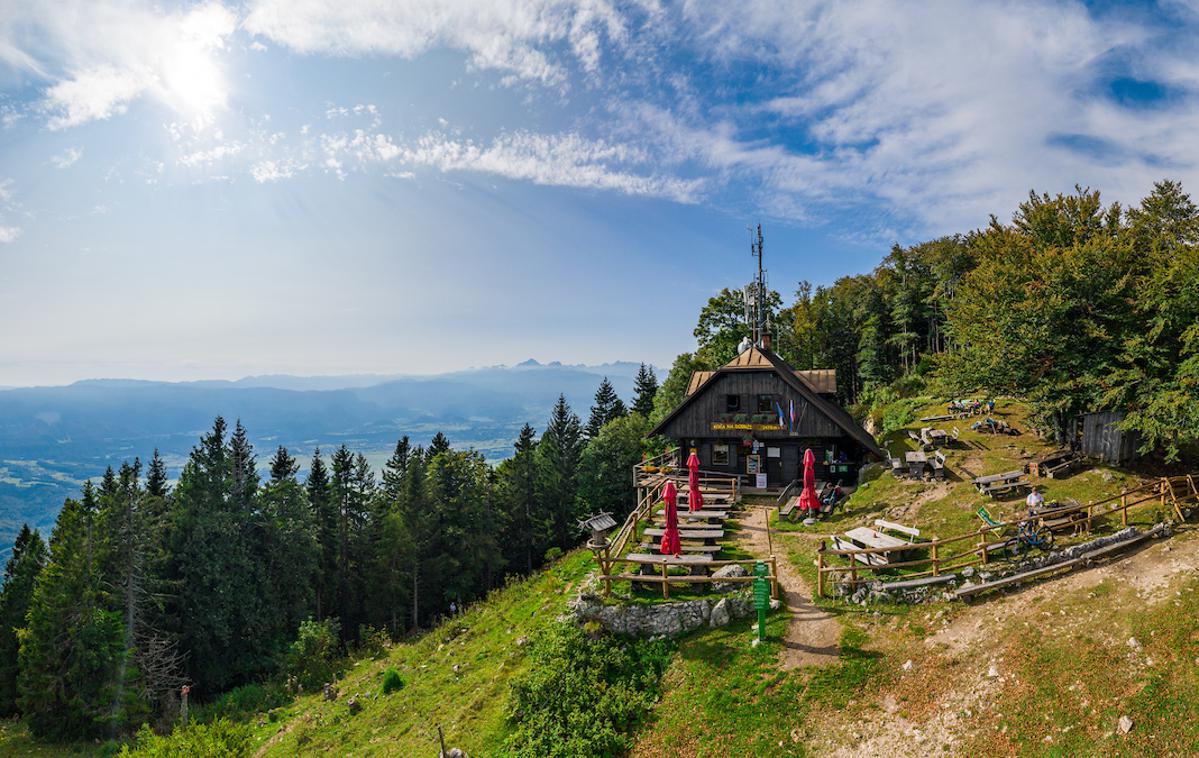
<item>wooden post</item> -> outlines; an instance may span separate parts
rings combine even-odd
[[[856,588],[858,580],[857,579],[857,564],[856,555],[851,554],[848,557],[850,561],[851,587]]]
[[[825,541],[821,540],[819,544],[817,558],[817,566],[818,570],[817,581],[817,595],[823,597],[825,593],[824,589],[825,581],[824,561]]]
[[[931,544],[931,556],[933,576],[939,576],[939,546],[935,536]]]
[[[772,533],[770,523],[770,514],[771,508],[766,508],[766,529],[768,541],[768,553],[773,556],[774,554],[772,542]]]
[[[1086,531],[1089,535],[1092,531],[1093,517],[1093,505],[1089,503],[1087,505]]]
[[[1199,499],[1199,488],[1196,484],[1192,475],[1188,473],[1186,477],[1193,495]]]
[[[1128,499],[1126,489],[1121,492],[1121,510],[1122,526],[1127,527],[1127,505]]]
[[[777,558],[771,553],[770,558],[772,577],[771,595],[774,600],[779,598],[779,585],[777,565]]]
[[[440,746],[440,751],[439,758],[445,758],[446,754],[445,743],[442,728],[439,724],[437,728]]]
[[[662,587],[663,589],[663,599],[669,599],[669,584],[667,580],[668,578],[668,568],[665,560],[661,565],[661,571],[663,579]]]
[[[987,536],[989,531],[985,526],[980,532],[980,544],[979,546],[981,562],[983,565],[987,565],[988,561]]]
[[[608,544],[604,546],[602,568],[604,574],[605,586],[605,597],[611,597],[611,562]]]

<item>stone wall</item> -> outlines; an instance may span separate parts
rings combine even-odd
[[[605,604],[599,596],[591,592],[581,592],[568,606],[570,614],[577,623],[596,622],[608,632],[640,637],[675,636],[707,627],[718,627],[728,624],[731,620],[751,617],[756,613],[749,593],[743,592],[719,598],[647,604],[637,603]]]

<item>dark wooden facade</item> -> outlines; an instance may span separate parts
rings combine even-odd
[[[1119,465],[1128,463],[1136,457],[1139,442],[1136,434],[1124,432],[1117,428],[1117,424],[1124,419],[1125,414],[1117,411],[1085,413],[1076,420],[1076,443],[1080,452],[1084,455],[1109,464]]]
[[[683,403],[652,431],[676,440],[681,450],[697,449],[703,470],[742,475],[750,486],[755,485],[754,467],[766,474],[768,487],[779,487],[802,477],[803,452],[810,448],[816,457],[816,476],[821,480],[855,484],[861,464],[884,455],[874,439],[830,398],[819,392],[770,351],[754,347],[701,382]],[[783,424],[779,423],[779,407],[783,412]]]

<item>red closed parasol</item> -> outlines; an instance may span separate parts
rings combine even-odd
[[[818,512],[820,505],[819,500],[815,490],[814,455],[811,449],[806,449],[804,456],[804,483],[798,507],[801,512]]]
[[[687,461],[689,472],[688,486],[689,488],[689,511],[696,511],[701,509],[703,505],[703,498],[699,483],[699,474],[700,462],[696,452],[693,448]]]
[[[678,556],[681,552],[681,543],[678,520],[677,507],[677,489],[672,481],[667,481],[663,489],[662,495],[666,505],[666,524],[660,546],[660,554]]]

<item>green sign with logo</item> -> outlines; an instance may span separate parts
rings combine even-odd
[[[765,641],[765,626],[766,612],[770,607],[771,594],[769,579],[769,570],[764,561],[757,561],[754,566],[753,596],[758,618],[758,639]]]

